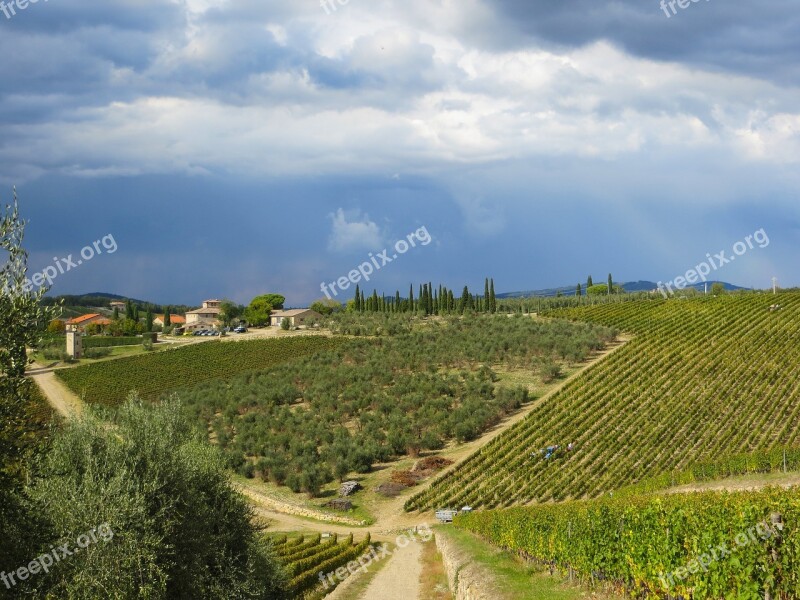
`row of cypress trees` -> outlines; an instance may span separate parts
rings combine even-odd
[[[418,293],[415,298],[413,283],[409,288],[409,292],[406,298],[401,297],[399,290],[392,296],[378,295],[377,290],[373,290],[373,294],[367,297],[357,284],[352,306],[356,312],[372,312],[395,313],[422,312],[426,315],[451,314],[462,314],[466,311],[486,313],[495,313],[497,309],[493,278],[486,278],[483,296],[472,294],[465,284],[460,297],[456,297],[452,290],[440,284],[436,290],[431,282],[420,284]]]

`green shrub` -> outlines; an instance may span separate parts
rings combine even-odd
[[[51,360],[66,361],[71,358],[63,348],[58,348],[51,347],[42,349],[42,354],[46,360]]]
[[[142,342],[142,338],[133,336],[125,337],[103,336],[88,336],[83,338],[83,344],[84,348],[110,347],[123,346],[131,346],[140,344]]]
[[[70,541],[101,527],[109,533],[49,571],[29,580],[27,591],[40,598],[115,598],[280,599],[285,598],[285,578],[251,521],[252,511],[244,498],[231,488],[219,451],[204,442],[188,423],[178,403],[171,401],[152,407],[133,398],[116,412],[113,427],[90,409],[80,420],[69,421],[62,431],[56,434],[38,477],[29,490],[34,509],[44,518],[52,531],[39,550],[44,554],[56,540]]]

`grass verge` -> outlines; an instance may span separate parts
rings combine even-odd
[[[579,587],[569,585],[559,577],[553,577],[528,564],[513,554],[497,549],[471,533],[446,525],[446,535],[461,549],[469,554],[474,562],[487,570],[492,576],[497,586],[497,600],[575,600],[591,598],[609,600],[619,600],[618,596],[589,591]]]
[[[422,566],[422,570],[420,578],[421,600],[453,600],[453,596],[449,588],[447,576],[442,559],[441,555],[438,551],[435,543],[425,543],[423,547],[421,559]]]

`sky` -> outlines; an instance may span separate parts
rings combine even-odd
[[[106,292],[157,302],[196,305],[206,298],[228,298],[244,304],[260,293],[282,292],[289,306],[303,306],[324,295],[320,284],[335,282],[386,250],[363,287],[389,293],[426,281],[482,291],[484,278],[493,276],[498,293],[570,285],[593,279],[669,281],[757,232],[760,241],[711,274],[713,278],[748,287],[800,286],[800,169],[800,17],[795,0],[681,0],[659,4],[660,0],[322,0],[97,0],[46,1],[17,5],[0,4],[0,202],[9,203],[15,185],[22,213],[29,221],[25,239],[32,272],[58,265],[51,294]],[[431,236],[399,253],[395,243],[419,232]],[[352,296],[352,287],[330,295],[343,302]]]

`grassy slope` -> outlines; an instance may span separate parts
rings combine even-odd
[[[526,419],[474,455],[451,476],[437,482],[429,492],[413,500],[407,508],[426,508],[448,505],[499,506],[570,497],[593,496],[692,462],[743,452],[796,445],[800,440],[800,346],[794,342],[800,332],[800,293],[750,295],[666,301],[640,301],[556,311],[550,314],[615,326],[636,336],[629,344],[583,374]],[[529,456],[544,446],[577,442],[577,451],[548,462]],[[769,306],[777,302],[785,308],[770,313]]]

